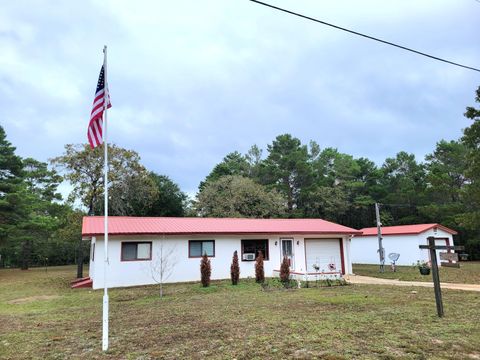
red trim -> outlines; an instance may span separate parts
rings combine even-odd
[[[341,238],[339,239],[340,245],[340,250],[341,260],[341,264],[342,274],[345,275],[345,271],[344,256],[343,242],[343,238]]]
[[[213,256],[207,255],[208,258],[212,258],[215,257],[215,240],[209,239],[207,240],[188,240],[188,258],[202,258],[203,256],[204,255],[196,256],[191,256],[190,251],[190,243],[193,242],[213,242]],[[202,245],[202,251],[203,249],[203,243]]]
[[[123,262],[142,261],[148,261],[152,260],[152,242],[150,241],[122,241],[121,244],[121,254],[120,261]],[[150,246],[150,256],[149,258],[141,259],[124,259],[123,254],[123,244],[127,244],[125,243],[134,244],[149,244]]]
[[[442,225],[434,223],[436,224],[422,224],[406,225],[390,226],[382,227],[382,236],[397,235],[403,235],[420,234],[429,230],[434,229],[439,229],[453,235],[457,235],[457,232]],[[364,228],[360,230],[361,234],[355,236],[360,237],[377,236],[377,227],[371,227],[369,228]],[[391,228],[396,228],[394,230]]]
[[[361,236],[362,232],[360,231],[343,232],[341,231],[330,232],[308,231],[286,231],[264,232],[224,232],[226,231],[218,232],[207,231],[203,232],[196,231],[194,232],[167,232],[163,233],[159,232],[109,232],[109,235],[157,235],[161,234],[170,235],[234,235],[241,235],[245,236],[250,235],[292,235],[356,235]],[[103,233],[82,233],[82,237],[95,236],[100,236],[105,234]]]

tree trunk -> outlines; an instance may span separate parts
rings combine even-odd
[[[82,239],[80,238],[77,250],[77,278],[83,278],[83,265],[84,259],[83,248]]]
[[[30,242],[29,240],[25,240],[22,244],[22,257],[21,270],[28,270],[29,266],[30,258]]]

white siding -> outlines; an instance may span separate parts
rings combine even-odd
[[[423,250],[419,249],[419,245],[427,245],[427,237],[432,236],[444,238],[448,239],[450,245],[454,245],[452,235],[442,230],[438,229],[436,232],[432,229],[420,234],[406,235],[383,235],[383,246],[385,249],[385,264],[388,266],[391,262],[387,255],[390,253],[399,253],[400,257],[397,262],[397,265],[410,265],[415,264],[418,260],[425,261],[429,261],[429,257],[428,250]],[[375,236],[354,237],[351,242],[351,262],[362,264],[379,264],[378,245],[378,238]],[[436,244],[445,245],[445,240],[438,240]]]
[[[165,282],[200,281],[200,258],[188,258],[188,240],[215,240],[215,257],[210,257],[212,268],[212,279],[225,279],[230,277],[230,268],[233,252],[238,251],[240,267],[240,276],[243,278],[255,276],[254,261],[241,261],[241,239],[268,239],[269,251],[269,259],[264,262],[265,273],[267,277],[279,275],[273,270],[279,270],[281,261],[281,238],[293,238],[294,271],[312,271],[306,268],[305,261],[306,256],[304,235],[278,236],[267,235],[245,236],[180,236],[169,236],[164,239],[160,236],[109,236],[109,250],[108,287],[115,287],[154,284],[151,272],[152,263],[158,260],[162,242],[164,246],[164,253],[174,249],[170,258],[175,264],[172,274]],[[152,260],[144,261],[121,261],[121,241],[152,241]],[[98,236],[95,241],[95,261],[90,263],[92,271],[90,275],[93,280],[93,289],[103,288],[104,245],[102,237]],[[336,244],[337,267],[341,272],[341,267],[338,238],[334,240]],[[344,246],[344,257],[349,259],[349,246]],[[345,267],[346,273],[351,273],[351,264],[347,263]],[[348,237],[343,237],[343,243],[348,242]],[[321,239],[322,235],[312,236]],[[326,241],[332,241],[331,236]]]

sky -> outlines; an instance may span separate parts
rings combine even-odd
[[[245,154],[254,143],[264,150],[279,134],[290,133],[306,144],[313,139],[323,148],[332,147],[356,157],[366,157],[381,165],[385,159],[403,150],[414,153],[419,161],[434,150],[437,141],[458,139],[471,121],[463,117],[466,106],[474,106],[474,92],[480,84],[480,73],[439,62],[267,8],[246,0],[107,1],[17,1],[2,1],[0,13],[0,122],[19,155],[45,161],[63,153],[65,143],[87,143],[86,130],[103,54],[103,46],[108,45],[108,81],[113,106],[108,114],[109,140],[119,146],[137,151],[148,169],[168,176],[190,195],[194,195],[199,183],[226,154],[234,150]],[[337,0],[333,1],[291,0],[270,0],[271,4],[470,66],[480,68],[480,2],[475,0]]]

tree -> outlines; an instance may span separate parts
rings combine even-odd
[[[90,243],[82,240],[82,225],[83,217],[87,214],[83,211],[77,209],[73,209],[68,206],[64,206],[63,211],[58,217],[59,221],[58,227],[51,237],[50,244],[50,250],[46,256],[48,259],[48,263],[52,265],[61,265],[81,262],[85,259],[78,258],[78,254],[88,253]],[[78,251],[78,245],[82,246],[81,251]]]
[[[202,257],[200,265],[201,278],[201,282],[203,287],[207,287],[210,285],[211,269],[211,264],[206,253],[202,256]]]
[[[144,215],[146,210],[150,207],[157,193],[155,185],[147,171],[140,163],[140,156],[134,151],[121,148],[111,143],[109,147],[109,172],[108,177],[109,185],[109,215]],[[104,208],[103,196],[104,190],[104,159],[103,144],[91,150],[88,144],[66,144],[64,154],[51,160],[52,164],[65,172],[64,178],[74,187],[69,200],[78,199],[87,209],[88,215],[102,215]],[[83,277],[83,248],[81,238],[78,244],[78,259],[77,277]]]
[[[23,180],[23,164],[21,158],[15,154],[16,148],[7,140],[4,128],[0,125],[0,245],[6,242],[9,230],[18,221],[20,214],[18,213],[19,195],[20,184]]]
[[[237,285],[239,280],[240,272],[238,257],[238,254],[236,250],[235,250],[233,254],[232,262],[230,271],[231,277],[232,285]]]
[[[150,261],[150,271],[152,278],[159,286],[159,292],[160,298],[163,298],[163,284],[171,275],[177,262],[176,258],[173,255],[175,251],[175,246],[165,247],[165,239],[162,239],[155,257]]]
[[[208,183],[216,181],[224,176],[231,175],[236,175],[246,177],[248,177],[250,173],[250,166],[249,162],[246,157],[239,153],[240,152],[235,151],[226,155],[220,163],[216,165],[207,177],[200,183],[199,188],[200,193]]]
[[[436,203],[442,204],[455,203],[460,201],[461,193],[463,189],[469,180],[465,175],[467,169],[469,165],[468,156],[468,149],[462,142],[456,141],[449,141],[442,140],[436,144],[436,148],[434,152],[426,156],[426,166],[427,174],[426,179],[428,186],[427,192]]]
[[[27,270],[30,264],[32,252],[32,247],[41,243],[45,245],[51,235],[59,225],[60,221],[57,214],[61,213],[63,206],[54,202],[61,200],[61,195],[56,191],[62,179],[54,170],[49,170],[46,163],[40,162],[31,158],[28,158],[23,161],[23,168],[24,180],[21,187],[21,194],[18,208],[22,215],[12,232],[12,233],[21,244],[21,266],[22,270]]]
[[[109,214],[114,215],[142,215],[151,205],[157,193],[155,185],[144,166],[140,164],[140,156],[134,151],[121,148],[111,143],[109,147],[109,171],[108,175],[109,187]],[[71,197],[78,199],[87,209],[89,215],[101,215],[103,211],[104,176],[103,169],[103,145],[92,149],[86,144],[66,144],[64,155],[51,159],[51,163],[65,172],[64,178],[69,181],[73,187]]]
[[[249,165],[249,172],[248,177],[256,181],[257,182],[261,182],[260,176],[261,174],[262,160],[262,156],[263,150],[258,147],[257,145],[253,145],[248,151],[245,157]]]
[[[287,210],[291,217],[297,208],[301,191],[312,183],[313,177],[312,169],[309,160],[309,155],[307,146],[301,144],[300,140],[291,136],[290,134],[284,134],[276,137],[272,144],[267,146],[268,156],[264,162],[261,175],[263,183],[276,189],[287,198]]]
[[[458,216],[460,222],[467,228],[472,230],[476,230],[478,239],[478,229],[480,229],[480,143],[480,110],[473,107],[466,107],[465,117],[472,120],[473,124],[465,129],[462,139],[463,144],[467,147],[468,151],[467,155],[468,165],[466,171],[466,175],[470,180],[469,184],[465,187],[464,193],[462,197],[465,207],[463,213]],[[480,104],[480,87],[477,87],[475,101]]]
[[[163,175],[159,175],[151,171],[150,175],[157,189],[157,195],[147,211],[146,212],[146,216],[174,216],[181,217],[185,215],[185,204],[187,200],[187,195],[180,190],[179,186],[172,181],[168,176]]]
[[[381,169],[383,174],[382,175],[381,183],[384,187],[385,195],[380,201],[386,204],[398,224],[420,223],[424,221],[418,212],[418,206],[426,205],[426,196],[425,165],[417,163],[414,155],[402,151],[397,154],[395,158],[387,158],[384,163]]]
[[[402,151],[397,154],[395,158],[387,158],[382,167],[384,175],[384,182],[387,188],[387,202],[396,202],[414,205],[416,205],[422,202],[425,189],[425,170],[423,165],[416,162],[415,155]]]
[[[342,215],[346,213],[349,207],[347,196],[345,189],[338,187],[333,187],[321,186],[310,190],[308,193],[303,194],[306,198],[302,200],[302,206],[305,217],[309,217],[322,218],[331,221],[336,221],[338,222]]]
[[[263,186],[254,182],[253,180],[239,176],[233,176],[229,175],[207,183],[202,191],[197,194],[197,198],[195,203],[195,207],[198,215],[209,217],[239,217],[262,218],[279,217],[284,214],[285,202],[284,198],[275,190],[269,191]]]
[[[255,262],[255,274],[256,282],[259,283],[263,283],[265,279],[264,268],[264,257],[262,251],[259,251],[258,255]]]
[[[280,268],[280,281],[286,285],[289,281],[290,277],[290,266],[288,258],[285,256],[284,255]]]

